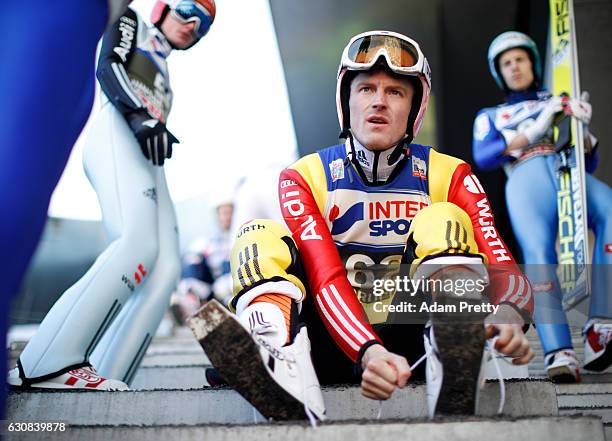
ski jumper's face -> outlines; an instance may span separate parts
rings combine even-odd
[[[353,134],[361,144],[371,151],[385,150],[395,145],[405,136],[407,123],[414,93],[414,87],[409,80],[392,76],[384,71],[380,70],[372,73],[368,72],[359,73],[353,80],[350,87],[349,109],[350,113],[350,124]]]
[[[231,224],[233,212],[233,204],[229,203],[225,203],[217,207],[217,215],[218,223],[222,231],[229,231]]]
[[[508,88],[512,91],[525,91],[531,86],[534,80],[533,67],[527,51],[521,48],[513,48],[501,54],[498,61],[499,65],[499,70]]]
[[[196,39],[195,32],[197,24],[195,21],[185,23],[180,21],[173,17],[171,13],[168,13],[161,25],[161,29],[163,33],[173,46],[179,49],[183,49],[192,45]]]

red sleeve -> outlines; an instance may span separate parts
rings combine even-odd
[[[381,343],[368,321],[365,313],[346,276],[346,272],[330,232],[316,203],[310,188],[297,170],[287,169],[280,174],[279,199],[283,216],[299,249],[308,279],[310,289],[313,294],[316,307],[326,327],[336,343],[351,360],[357,362],[362,348],[375,342]]]
[[[526,318],[530,318],[533,312],[533,300],[531,287],[527,279],[519,268],[510,252],[500,236],[494,224],[493,214],[488,199],[482,186],[468,164],[462,163],[454,171],[448,191],[448,200],[461,208],[470,216],[479,250],[488,256],[490,281],[489,298],[494,304],[509,303],[515,306]]]

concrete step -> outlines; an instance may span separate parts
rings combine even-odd
[[[151,355],[147,354],[130,387],[133,390],[176,389],[188,389],[209,386],[205,379],[205,369],[212,366],[200,348],[200,354],[184,354],[180,353],[172,354],[161,354]],[[526,379],[530,377],[526,366],[516,366],[500,361],[499,366],[504,379]],[[491,380],[497,380],[497,373],[492,362],[490,361],[484,365],[484,377]]]
[[[612,383],[589,383],[566,385],[556,385],[558,407],[560,415],[592,415],[600,418],[604,424],[605,428],[606,439],[612,440]],[[590,376],[590,380],[595,380],[598,378],[606,378],[605,374],[603,375],[594,375]]]
[[[209,366],[210,362],[202,350],[198,353],[183,353],[161,354],[146,355],[143,359],[141,367],[167,367],[185,365],[194,365]]]
[[[568,408],[572,407],[577,408],[592,408],[590,407],[599,408],[611,408],[610,410],[612,413],[612,394],[606,393],[602,393],[600,394],[576,395],[561,395],[557,397],[558,407],[560,408]]]
[[[603,407],[602,408],[592,407],[572,407],[572,408],[559,409],[559,415],[565,416],[576,415],[587,415],[597,417],[599,417],[604,424],[611,425],[612,423],[612,409],[607,408]]]
[[[604,441],[604,429],[600,420],[593,417],[542,417],[522,419],[488,419],[417,421],[354,421],[342,423],[322,423],[316,429],[304,424],[265,424],[245,426],[167,426],[141,427],[69,427],[66,432],[46,433],[44,439],[67,441],[71,440],[106,441],[128,440],[133,441],[181,440],[188,441],[217,440],[222,441],[241,441],[245,439],[281,439],[285,441],[319,441],[327,439],[338,441],[370,441],[374,439],[393,441],[449,441],[470,441],[484,439],[491,441],[538,440],[571,441],[581,440]],[[30,432],[22,434],[9,434],[8,440],[40,440],[41,433]]]
[[[205,378],[205,365],[185,365],[181,366],[143,367],[139,369],[130,387],[133,390],[183,389],[198,389],[209,385]]]
[[[86,425],[122,425],[222,424],[247,424],[253,422],[253,407],[234,391],[226,388],[206,388],[186,390],[162,390],[115,392],[71,391],[12,391],[8,398],[8,420],[51,421],[64,421],[71,424]],[[535,416],[556,416],[558,412],[555,389],[551,382],[540,381],[516,380],[506,384],[506,402],[503,415],[514,417]],[[328,416],[331,420],[364,419],[372,418],[379,413],[379,403],[363,397],[358,386],[324,388],[323,393]],[[413,384],[398,392],[389,400],[383,403],[381,413],[384,418],[416,418],[427,416],[426,386]],[[499,400],[499,388],[497,382],[487,382],[481,393],[479,412],[486,417],[495,415]]]
[[[183,361],[204,361],[204,363],[190,364],[187,363],[175,365],[171,365],[172,359],[157,356],[154,358],[145,358],[130,387],[133,390],[179,389],[191,389],[209,385],[205,378],[205,369],[213,365],[207,364],[208,359],[201,360],[201,358],[181,355],[173,360],[180,362]],[[500,368],[505,379],[529,378],[527,370],[524,366],[511,366],[506,363],[500,362]],[[490,362],[485,365],[485,378],[492,380],[497,380],[497,373]]]
[[[577,395],[600,394],[604,393],[608,394],[612,394],[612,384],[608,378],[608,382],[604,383],[588,383],[568,384],[562,385],[564,384],[555,385],[556,391],[558,396],[567,395]],[[596,377],[594,376],[590,378]]]
[[[193,342],[189,342],[179,343],[170,342],[163,344],[151,344],[146,354],[147,356],[160,355],[185,354],[199,354],[203,351],[201,347],[194,338]]]

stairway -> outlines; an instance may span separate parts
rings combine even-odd
[[[612,379],[607,375],[584,375],[585,383],[577,385],[554,385],[545,379],[542,362],[536,358],[529,368],[531,378],[506,381],[506,401],[503,418],[493,417],[499,401],[499,389],[496,381],[489,381],[482,392],[479,412],[481,416],[468,419],[448,419],[426,420],[426,392],[424,384],[412,384],[382,404],[362,397],[356,386],[342,386],[323,388],[329,421],[314,430],[305,423],[266,423],[240,395],[230,389],[205,387],[204,369],[210,363],[187,328],[177,328],[172,336],[154,338],[129,392],[55,391],[12,391],[8,399],[8,421],[62,421],[68,424],[68,431],[51,433],[6,433],[9,440],[49,439],[68,440],[124,440],[215,439],[231,440],[258,438],[292,440],[348,439],[352,441],[377,439],[482,440],[547,439],[575,441],[581,439],[604,440],[604,430],[612,441]],[[15,359],[24,343],[13,342],[11,356]],[[529,334],[536,345],[537,336]],[[381,420],[375,419],[380,409]]]

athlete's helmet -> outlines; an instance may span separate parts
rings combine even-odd
[[[216,6],[214,0],[157,0],[152,10],[151,17],[151,23],[160,29],[161,24],[168,13],[172,12],[173,16],[179,21],[188,22],[192,21],[196,22],[196,26],[195,33],[197,38],[196,41],[205,36],[209,30],[214,20],[216,12]]]
[[[386,63],[387,68],[396,74],[414,77],[415,92],[406,130],[408,144],[417,135],[420,128],[427,108],[431,87],[431,72],[427,61],[418,44],[413,40],[401,34],[388,31],[370,31],[355,36],[350,40],[343,52],[337,75],[336,101],[338,117],[343,137],[347,134],[350,124],[349,106],[350,86],[351,81],[359,71],[366,71],[371,69],[380,62]]]
[[[505,51],[516,48],[522,48],[527,51],[531,59],[536,84],[540,85],[542,81],[542,66],[539,52],[535,43],[530,37],[523,33],[514,31],[508,31],[497,36],[492,42],[488,50],[488,63],[491,74],[500,88],[506,90],[508,89],[500,73],[498,63],[499,56]]]

